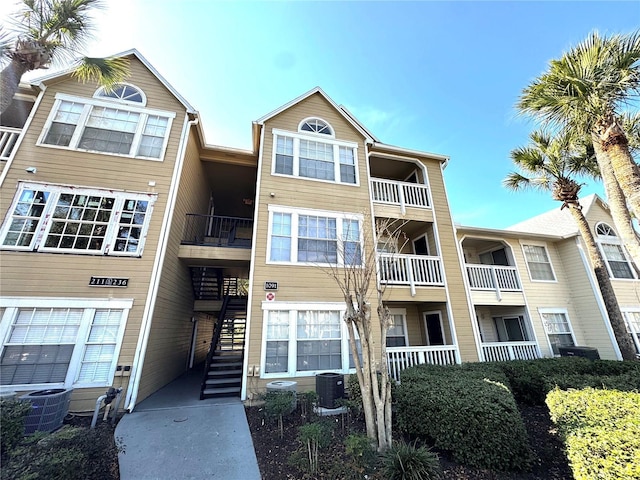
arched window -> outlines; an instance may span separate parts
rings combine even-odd
[[[613,228],[604,222],[601,222],[597,224],[595,229],[598,243],[604,258],[607,263],[610,274],[612,278],[621,279],[631,279],[635,278],[632,267],[621,242]]]
[[[104,87],[99,88],[94,95],[95,98],[107,98],[109,99],[133,104],[146,105],[146,95],[138,88],[129,84],[117,84],[111,90]]]
[[[325,135],[334,136],[333,131],[330,125],[326,122],[318,118],[310,118],[302,121],[299,127],[299,131],[316,133]]]

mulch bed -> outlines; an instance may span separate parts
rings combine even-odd
[[[344,440],[350,433],[365,433],[364,421],[347,414],[328,417],[333,426],[333,437],[328,447],[322,450],[320,462],[319,473],[313,475],[289,463],[290,456],[302,447],[298,437],[298,428],[308,421],[298,410],[285,418],[282,438],[280,438],[277,421],[266,419],[262,407],[246,407],[246,413],[258,462],[263,480],[288,480],[301,479],[336,480],[342,478],[365,478],[364,471],[361,476],[354,475],[353,467],[348,474],[340,476],[340,466],[352,464],[345,451]],[[439,451],[445,479],[492,480],[569,480],[573,478],[564,453],[564,448],[549,417],[546,407],[527,407],[521,407],[521,413],[529,435],[530,443],[538,459],[529,473],[508,473],[469,468],[454,462],[443,453]],[[381,473],[374,472],[368,479],[382,479]]]

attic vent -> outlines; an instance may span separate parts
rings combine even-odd
[[[99,88],[94,95],[95,98],[104,98],[112,100],[120,101],[125,103],[145,105],[146,103],[146,96],[141,90],[134,86],[129,84],[117,84],[111,89],[107,89],[104,87]]]
[[[300,131],[305,131],[315,133],[324,134],[328,135],[333,136],[333,132],[329,124],[322,120],[317,118],[310,118],[312,119],[307,119],[301,123]]]

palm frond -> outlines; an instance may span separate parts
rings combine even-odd
[[[123,82],[129,76],[129,63],[127,59],[123,58],[95,58],[85,57],[80,60],[77,68],[73,72],[73,76],[83,82],[95,81],[110,90],[115,84]]]

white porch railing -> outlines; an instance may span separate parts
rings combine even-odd
[[[501,297],[501,292],[506,291],[522,291],[522,290],[516,267],[490,265],[470,264],[466,264],[466,268],[470,286],[471,289],[482,290],[495,290],[499,300]]]
[[[372,200],[375,202],[396,205],[400,206],[404,215],[407,206],[422,208],[430,208],[429,195],[429,190],[427,185],[373,178],[370,180]]]
[[[488,362],[493,361],[526,360],[536,359],[541,357],[538,347],[535,341],[528,341],[524,342],[500,342],[482,343],[482,349],[484,360]]]
[[[411,294],[415,296],[415,286],[443,286],[444,284],[440,257],[430,256],[378,253],[380,277],[382,283],[401,285],[409,285],[411,288]]]
[[[387,362],[390,376],[396,381],[400,381],[400,372],[407,368],[422,364],[447,365],[452,365],[457,363],[456,359],[457,347],[454,345],[446,345],[442,346],[423,346],[389,347],[386,348],[387,356]]]
[[[0,160],[8,160],[12,153],[17,142],[19,136],[22,131],[21,129],[9,127],[1,126],[0,129]]]

